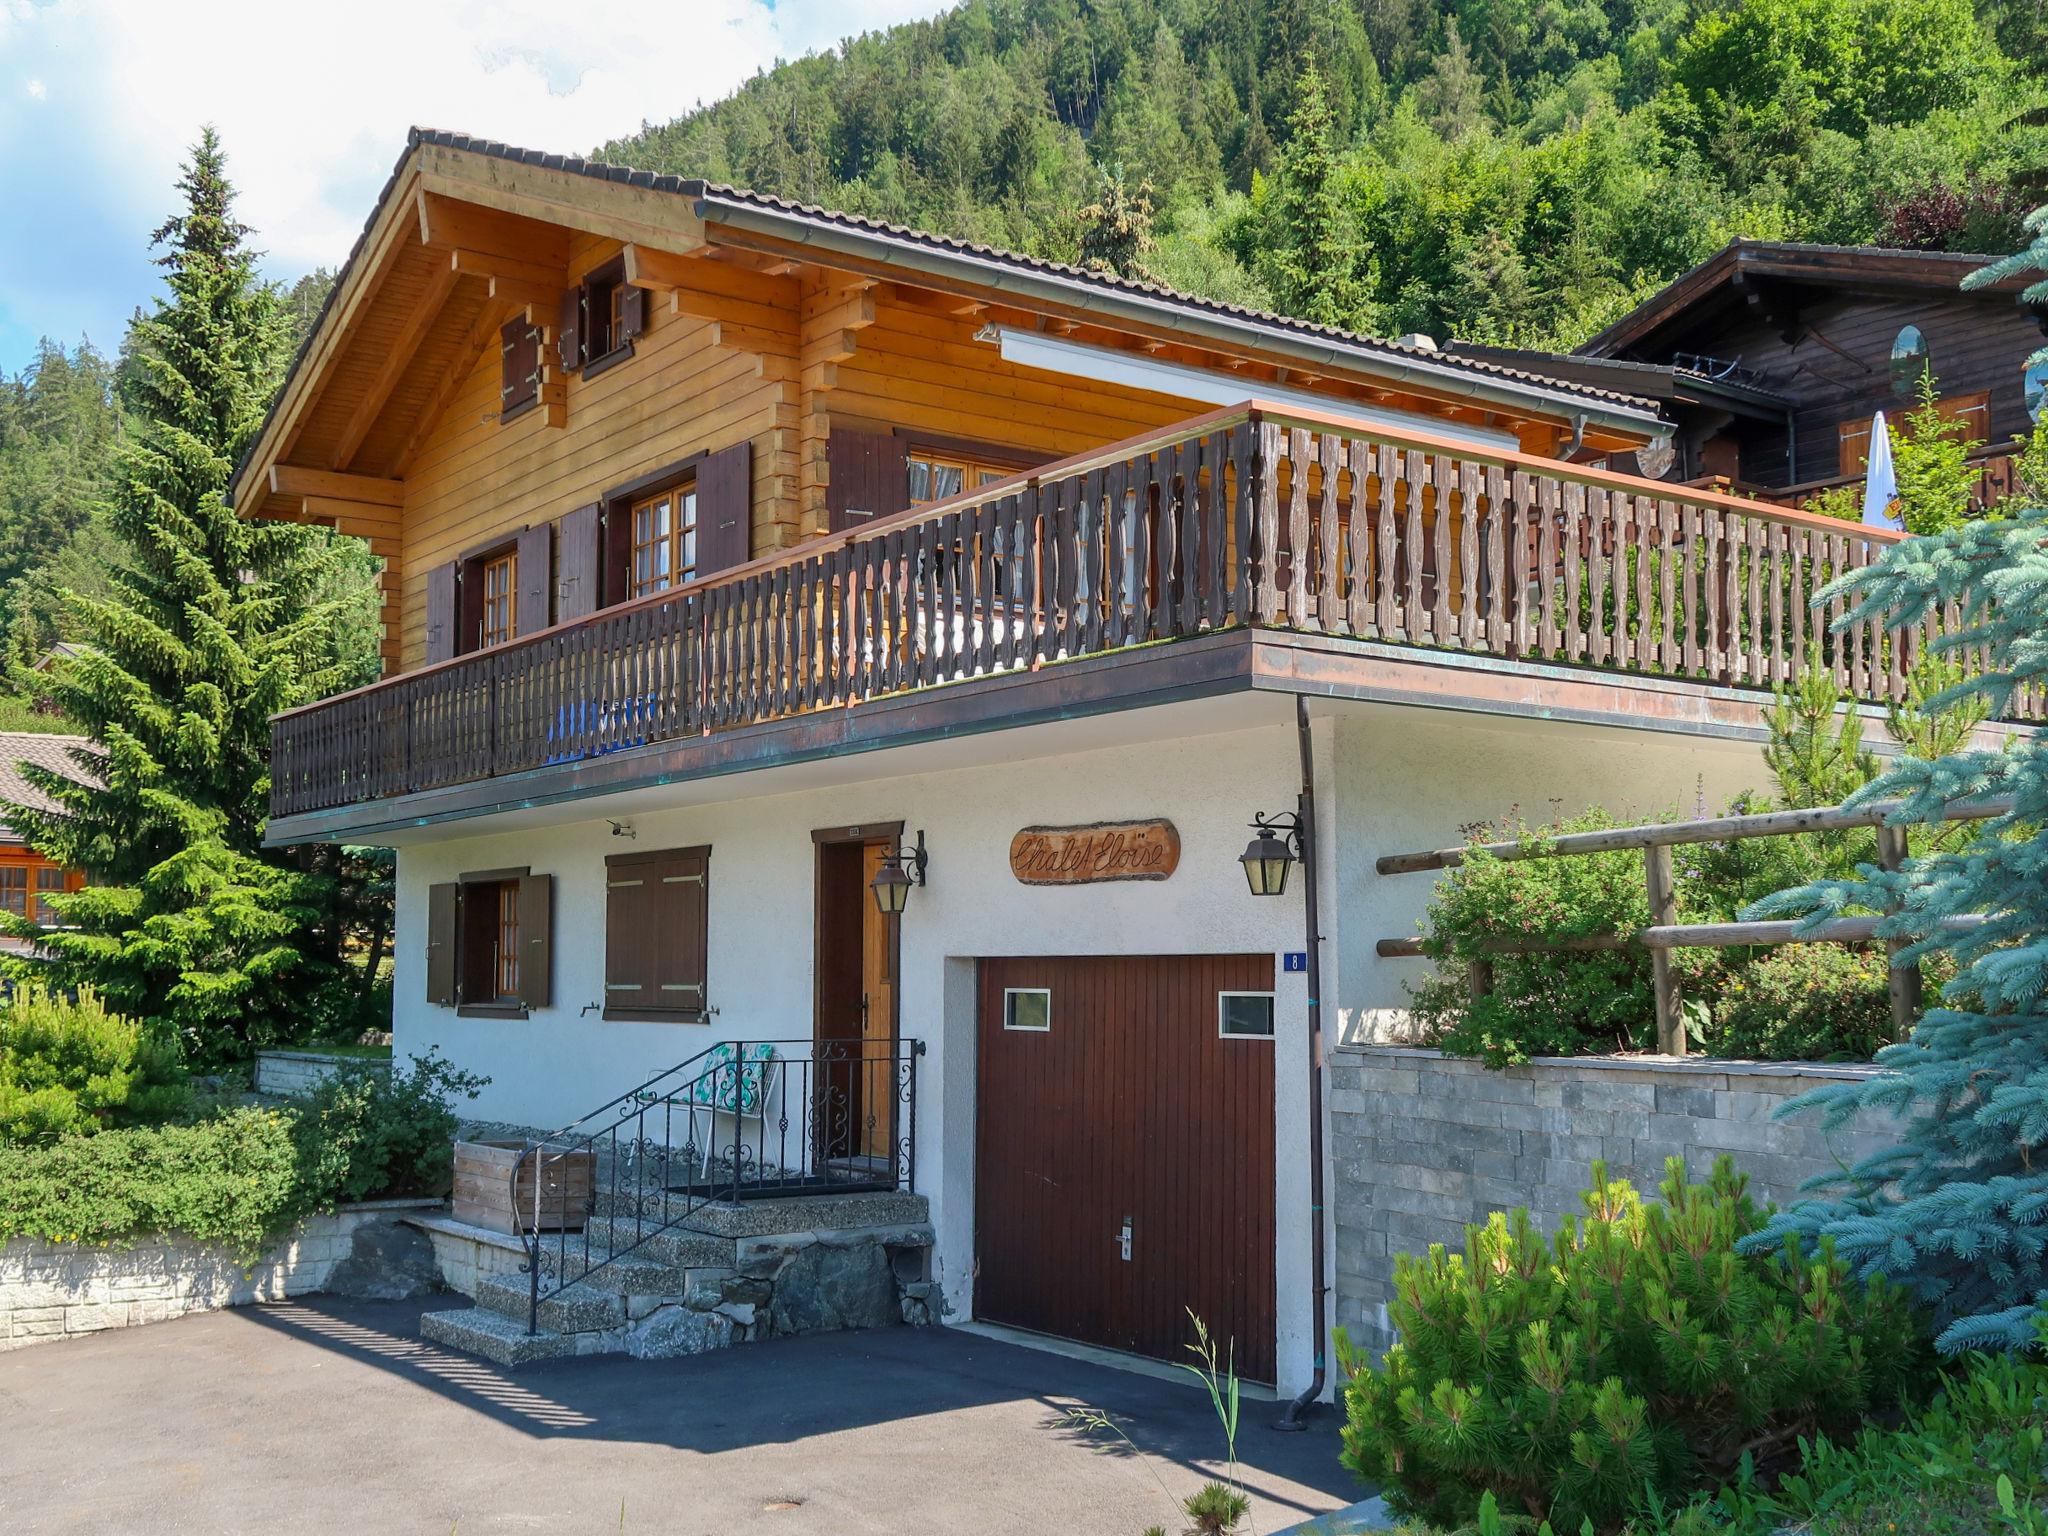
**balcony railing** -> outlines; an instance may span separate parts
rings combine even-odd
[[[1894,536],[1769,505],[1250,403],[999,482],[655,596],[284,713],[274,719],[273,814],[286,816],[512,774],[933,687],[1244,626],[1762,687],[1786,682],[1815,642],[1843,688],[1865,701],[1898,698],[1923,635],[1887,634],[1867,621],[1837,635],[1810,599],[1833,574],[1868,564]]]

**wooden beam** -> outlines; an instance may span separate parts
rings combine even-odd
[[[366,537],[396,532],[400,525],[400,508],[320,496],[302,497],[300,516],[293,520],[325,524]]]
[[[447,252],[450,269],[459,275],[507,279],[537,287],[560,290],[568,286],[564,270],[546,263],[462,248]]]
[[[274,494],[296,497],[322,497],[388,507],[403,505],[404,481],[299,466],[275,465],[268,472],[268,490]]]
[[[330,467],[336,471],[346,471],[440,315],[460,279],[453,268],[442,268],[433,275],[402,323],[396,342],[388,349],[381,364],[338,439],[331,456]]]
[[[671,251],[705,241],[704,224],[690,199],[667,190],[590,177],[566,170],[511,162],[481,152],[438,145],[422,145],[419,152],[420,185],[428,190],[526,218],[611,239],[642,241]]]
[[[533,323],[551,327],[557,325],[563,294],[566,290],[562,285],[539,285],[510,277],[494,277],[489,280],[488,295],[493,302],[528,311]]]
[[[434,249],[463,250],[556,268],[567,266],[568,244],[565,233],[556,226],[423,190],[416,194],[421,244]]]
[[[751,353],[773,355],[790,355],[797,351],[796,333],[725,321],[713,321],[711,342],[713,346]]]
[[[705,248],[701,243],[686,252],[671,251],[629,242],[623,248],[624,280],[630,285],[664,293],[696,282],[700,270],[697,258]]]

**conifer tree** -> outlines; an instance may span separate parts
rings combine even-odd
[[[1354,329],[1368,329],[1370,308],[1363,259],[1347,202],[1339,186],[1340,167],[1333,120],[1320,75],[1312,60],[1302,61],[1290,123],[1290,135],[1278,172],[1278,229],[1273,231],[1263,270],[1283,311],[1323,324]]]
[[[284,328],[277,294],[259,280],[246,228],[236,221],[218,136],[205,129],[179,181],[185,207],[154,234],[167,292],[134,327],[123,388],[131,426],[116,448],[109,478],[109,521],[133,554],[106,596],[67,595],[87,646],[41,685],[95,744],[75,754],[79,777],[35,771],[28,776],[58,801],[56,812],[9,805],[3,814],[39,851],[89,877],[88,888],[61,901],[57,926],[6,918],[6,930],[37,942],[48,961],[16,962],[61,985],[90,985],[112,1005],[177,1038],[197,1065],[236,1059],[256,1045],[305,1035],[336,980],[338,883],[312,860],[262,847],[268,800],[268,715],[340,683],[333,637],[357,596],[336,580],[337,546],[293,525],[239,520],[223,500],[228,479],[276,384]]]
[[[1900,821],[1934,826],[1945,807],[1962,800],[2009,795],[2013,810],[1944,845],[1935,842],[1896,873],[1865,865],[1851,878],[1818,882],[1759,903],[1756,913],[1806,912],[1817,919],[1852,910],[1896,911],[1887,934],[1914,940],[1902,959],[1947,950],[1960,969],[1907,1041],[1880,1052],[1883,1077],[1828,1086],[1791,1102],[1786,1112],[1820,1111],[1831,1128],[1864,1110],[1899,1116],[1901,1142],[1829,1181],[1833,1195],[1793,1205],[1754,1241],[1763,1250],[1796,1233],[1810,1241],[1826,1237],[1864,1274],[1882,1273],[1908,1283],[1939,1316],[1943,1350],[2027,1347],[2039,1298],[2048,1292],[2048,743],[2014,736],[1996,748],[1956,749],[1934,760],[1904,758],[1849,802],[1900,798]],[[1845,625],[1879,614],[1901,626],[1955,604],[1965,619],[1934,642],[1946,654],[1981,648],[1987,661],[1926,702],[2005,714],[2018,692],[2048,683],[2048,507],[2025,497],[2001,518],[1975,520],[1895,546],[1875,568],[1847,579],[1861,594]],[[1981,916],[1975,927],[1950,926],[1951,919]]]

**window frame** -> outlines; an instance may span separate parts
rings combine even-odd
[[[1243,1040],[1273,1042],[1277,1037],[1278,1012],[1277,1007],[1277,993],[1270,989],[1221,989],[1217,995],[1217,1035],[1220,1040]],[[1268,1012],[1268,1029],[1262,1033],[1228,1029],[1228,1002],[1233,999],[1257,999],[1266,1003]]]
[[[1006,1032],[1047,1034],[1051,1032],[1053,1013],[1051,987],[1005,987],[1003,991],[1002,1014],[1002,1029]],[[1044,1023],[1035,1025],[1015,1023],[1016,1011],[1012,1000],[1021,996],[1040,996],[1044,998]]]
[[[454,936],[455,1011],[458,1017],[529,1018],[530,1010],[519,994],[517,973],[524,939],[520,931],[518,907],[521,882],[532,874],[531,866],[468,872],[458,875]],[[492,933],[492,954],[483,962],[465,952],[465,943],[473,928]],[[473,966],[491,978],[493,995],[487,999],[467,996]],[[506,937],[505,915],[508,902],[511,910],[511,990],[504,989],[507,957],[503,953]],[[490,905],[480,917],[470,906],[488,891]]]
[[[620,499],[620,507],[626,520],[627,562],[625,601],[678,588],[697,578],[698,498],[694,466],[671,483]],[[641,512],[666,501],[670,527],[658,538],[642,540],[639,527]],[[641,551],[664,547],[667,559],[660,584],[643,584],[638,570]],[[682,557],[687,548],[687,566]],[[683,509],[687,501],[687,518]]]
[[[623,253],[591,269],[581,281],[580,377],[587,381],[635,355],[632,337],[619,335],[624,327],[622,304],[626,290],[631,286],[625,280]],[[596,320],[601,309],[605,349],[601,353],[593,348],[598,335]]]
[[[518,545],[516,540],[478,558],[475,564],[481,588],[479,602],[480,622],[476,650],[481,651],[508,643],[518,635],[516,611],[519,575],[518,564]],[[494,609],[501,623],[493,625]]]
[[[31,866],[28,861],[0,863],[0,909],[27,920],[32,920],[34,884],[30,877]],[[20,879],[18,887],[13,883],[16,876]],[[17,894],[19,898],[18,907],[13,899]]]

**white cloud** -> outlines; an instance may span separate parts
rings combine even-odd
[[[241,203],[275,275],[287,276],[344,258],[414,123],[451,129],[552,151],[577,154],[729,92],[762,67],[835,43],[843,36],[941,10],[946,0],[693,0],[667,6],[622,0],[349,0],[341,6],[230,0],[0,0],[0,58],[23,87],[13,111],[0,93],[0,169],[18,231],[40,231],[40,252],[0,234],[0,340],[31,327],[72,335],[83,324],[102,336],[144,296],[128,276],[111,282],[115,244],[130,275],[141,261],[148,232],[173,208],[179,163],[204,122],[220,129]]]

